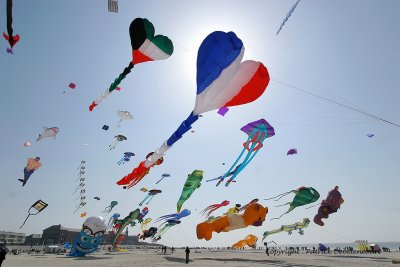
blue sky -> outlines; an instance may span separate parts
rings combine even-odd
[[[83,221],[78,214],[72,214],[77,202],[72,194],[76,187],[77,169],[82,159],[87,161],[86,174],[88,203],[85,209],[89,216],[98,215],[113,199],[120,202],[114,211],[126,216],[147,195],[138,190],[143,186],[162,189],[163,193],[156,196],[148,206],[150,210],[148,217],[154,218],[174,212],[187,174],[196,169],[204,170],[205,176],[202,185],[182,207],[192,210],[192,214],[163,236],[162,243],[170,245],[228,246],[249,234],[261,236],[264,231],[315,216],[317,207],[309,209],[301,207],[278,220],[268,220],[286,211],[286,207],[274,208],[274,201],[260,201],[271,209],[262,227],[253,227],[215,235],[211,241],[197,241],[195,227],[202,219],[198,213],[208,205],[226,200],[243,204],[254,198],[264,199],[302,186],[313,186],[325,198],[328,191],[338,184],[345,200],[341,209],[327,220],[324,228],[311,223],[304,236],[277,234],[271,239],[279,243],[349,242],[359,239],[375,241],[398,241],[400,230],[394,227],[400,223],[398,202],[399,176],[399,128],[393,126],[305,94],[293,87],[299,88],[399,123],[400,45],[400,2],[395,0],[379,1],[337,1],[303,0],[277,37],[276,32],[294,1],[148,1],[144,2],[119,0],[119,14],[107,12],[107,1],[89,1],[14,1],[14,33],[21,35],[21,40],[15,47],[15,55],[6,54],[7,41],[0,41],[0,78],[3,95],[0,99],[2,130],[0,141],[2,169],[0,230],[18,231],[31,204],[40,198],[50,205],[39,215],[30,218],[22,230],[28,234],[39,233],[48,226],[60,223],[68,227],[79,228]],[[114,183],[128,173],[151,151],[161,145],[193,109],[196,95],[196,59],[198,46],[208,34],[216,30],[234,31],[246,47],[244,58],[260,61],[269,69],[271,81],[266,91],[257,101],[244,106],[234,107],[223,117],[211,110],[194,124],[195,133],[189,132],[169,150],[162,165],[154,168],[137,186],[126,192]],[[157,34],[167,35],[174,43],[175,53],[167,60],[137,65],[121,84],[122,91],[114,93],[91,113],[87,108],[125,68],[131,59],[131,49],[128,30],[130,22],[137,17],[147,18],[154,24]],[[260,152],[229,188],[215,186],[204,181],[224,173],[238,156],[247,137],[240,129],[244,124],[264,117],[275,129],[276,135],[266,140]],[[27,158],[41,156],[43,167],[33,174],[24,189],[17,179],[22,177]],[[61,128],[57,138],[35,141],[44,126]],[[118,121],[117,110],[130,110],[135,120],[123,122],[120,128],[115,128]],[[107,150],[115,134],[124,134],[129,140],[119,144],[114,151]],[[120,166],[116,163],[127,150],[137,154],[128,164]],[[1,8],[0,28],[6,30],[5,9]],[[156,186],[155,182],[166,172],[172,175]],[[297,148],[299,153],[290,157],[285,154],[291,148]],[[75,90],[67,89],[70,82],[78,84]],[[103,124],[110,124],[110,130],[102,131]],[[291,194],[280,201],[288,202],[293,198]],[[28,149],[22,145],[27,141],[33,143]],[[140,228],[133,228],[129,233],[136,234]],[[373,139],[365,136],[369,133],[375,133]],[[90,200],[98,195],[102,201]],[[5,7],[5,0],[0,5]]]

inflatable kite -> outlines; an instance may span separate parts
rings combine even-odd
[[[129,64],[104,93],[100,96],[90,105],[89,110],[91,111],[116,89],[121,82],[131,71],[134,65],[141,63],[150,61],[163,60],[168,58],[172,55],[174,47],[172,41],[168,37],[161,35],[154,36],[155,30],[153,24],[145,18],[136,18],[131,23],[129,28],[132,50],[132,60]]]
[[[236,160],[224,176],[220,180],[217,185],[223,181],[226,177],[231,174],[232,169],[235,168],[234,174],[231,177],[225,184],[225,186],[229,186],[229,185],[236,177],[252,160],[256,156],[259,151],[259,149],[263,147],[263,141],[267,138],[275,135],[274,128],[264,119],[260,119],[260,120],[249,123],[241,128],[241,131],[245,132],[248,136],[247,142],[243,143],[243,148],[240,154]],[[237,164],[244,154],[246,150],[247,153],[243,161],[238,165]]]
[[[170,214],[159,217],[156,222],[163,221],[164,221],[164,223],[171,219],[176,220],[180,220],[181,218],[189,216],[191,213],[191,211],[187,209],[185,209],[178,213]]]
[[[12,27],[13,19],[13,11],[12,13],[13,5],[13,0],[7,0],[6,4],[7,20],[7,34],[3,32],[3,37],[7,40],[10,45],[10,49],[7,50],[7,52],[12,54],[13,52],[12,48],[13,48],[16,43],[20,40],[20,36],[17,34],[18,35],[13,35],[13,25]]]
[[[142,177],[148,173],[150,168],[187,132],[191,130],[193,122],[196,122],[201,114],[206,112],[224,107],[234,106],[246,104],[254,101],[260,97],[264,92],[269,82],[270,78],[267,69],[262,63],[250,60],[242,61],[244,54],[244,46],[241,40],[232,32],[227,32],[217,31],[208,35],[203,41],[198,51],[197,62],[197,92],[196,101],[194,109],[189,116],[185,119],[174,133],[149,157],[136,168],[133,171],[135,177]]]
[[[374,137],[374,134],[367,134],[367,137],[371,138]]]
[[[232,230],[244,228],[248,227],[250,225],[257,226],[257,227],[262,225],[268,212],[268,208],[261,205],[257,203],[251,203],[245,210],[243,214],[230,214],[222,216],[210,222],[205,222],[198,224],[196,230],[198,239],[204,239],[208,241],[212,238],[212,233],[214,232],[218,233],[223,232],[228,232]]]
[[[277,32],[276,35],[278,35],[281,30],[292,14],[300,1],[301,0],[297,0],[295,4],[293,5],[284,19]]]
[[[96,197],[92,198],[96,200],[99,201],[101,199],[99,197]]]
[[[116,149],[115,148],[118,142],[121,142],[128,139],[123,135],[116,135],[114,138],[114,139],[113,143],[109,145],[110,150]]]
[[[232,248],[239,249],[241,249],[247,246],[254,248],[256,247],[256,243],[257,243],[258,239],[257,237],[251,234],[245,237],[245,239],[239,241],[232,245]]]
[[[105,234],[107,227],[103,218],[99,216],[95,216],[87,218],[83,224],[82,229],[78,236],[76,238],[72,246],[71,251],[68,256],[78,257],[82,257],[89,253],[93,253],[93,252],[97,251],[98,247],[101,243],[103,235]]]
[[[114,213],[109,219],[108,223],[107,224],[107,231],[111,230],[114,226],[115,220],[117,220],[120,216],[120,214],[118,213]]]
[[[259,199],[256,198],[256,199],[251,200],[250,202],[243,206],[239,208],[239,212],[241,212],[246,209],[249,205],[254,203],[258,203]]]
[[[21,228],[23,227],[28,219],[31,215],[36,215],[45,209],[48,205],[48,204],[41,200],[38,200],[30,207],[28,211],[28,215],[23,223],[20,227]],[[34,213],[31,213],[31,209],[33,209],[35,210]]]
[[[152,221],[152,218],[148,218],[144,220],[141,224],[141,230],[143,231],[147,229],[147,225]]]
[[[25,142],[24,145],[24,147],[28,147],[32,144],[29,142]]]
[[[279,228],[274,230],[269,231],[265,231],[263,235],[263,241],[268,235],[279,233],[284,231],[291,235],[293,230],[299,230],[299,234],[301,235],[305,234],[304,233],[303,229],[309,226],[310,221],[308,218],[304,218],[302,222],[297,222],[293,224],[289,225],[283,225]]]
[[[287,155],[292,155],[297,154],[297,149],[293,148],[294,149],[290,149],[287,153]]]
[[[315,215],[314,219],[314,223],[315,223],[321,226],[324,226],[324,221],[323,223],[322,218],[326,219],[328,218],[330,214],[337,212],[341,205],[344,201],[341,194],[338,189],[340,188],[336,185],[335,188],[329,192],[328,193],[327,198],[321,202],[317,215]]]
[[[148,199],[149,199],[147,203],[146,204],[147,206],[154,196],[160,193],[162,193],[162,190],[157,189],[153,189],[148,191],[148,195],[139,203],[139,206],[143,206],[141,205]]]
[[[140,190],[140,191],[145,192],[149,191],[148,190],[146,187],[142,187]]]
[[[113,242],[113,248],[115,249],[118,243],[121,243],[118,240],[124,229],[129,225],[134,225],[136,224],[135,220],[136,220],[140,223],[144,222],[143,221],[143,217],[147,215],[148,211],[148,207],[145,207],[142,211],[141,213],[139,208],[129,213],[125,218],[121,220],[117,219],[114,220],[114,228],[118,229]]]
[[[157,184],[163,180],[164,178],[169,177],[170,177],[170,174],[166,173],[165,173],[161,175],[161,179],[156,182],[156,184]]]
[[[203,178],[203,171],[199,170],[194,170],[188,177],[185,183],[180,197],[177,203],[177,212],[179,213],[183,204],[186,200],[190,198],[194,191],[201,186],[201,182]]]
[[[123,185],[124,190],[125,189],[129,189],[134,186],[138,183],[149,173],[149,169],[154,166],[159,165],[163,163],[163,158],[161,157],[153,164],[148,168],[144,166],[145,162],[144,161],[140,163],[138,167],[134,169],[131,173],[127,175],[117,182],[118,185]],[[154,154],[154,152],[152,152],[147,155],[147,158]]]
[[[107,215],[111,212],[114,207],[118,205],[118,201],[111,201],[110,205],[105,208],[103,212],[106,216]]]
[[[39,136],[36,141],[38,141],[44,138],[53,138],[53,140],[55,140],[57,133],[58,135],[59,129],[58,127],[52,127],[50,128],[44,127],[43,126],[44,130]]]
[[[158,228],[154,227],[151,227],[147,230],[143,230],[143,233],[139,235],[139,239],[145,240],[146,238],[150,238],[155,236],[157,232]]]
[[[120,118],[120,119],[117,124],[117,127],[120,127],[121,122],[124,120],[132,120],[133,118],[133,117],[130,112],[126,111],[117,111],[117,113]]]
[[[233,207],[229,208],[227,212],[223,214],[225,215],[232,214],[236,214],[240,212],[240,210],[241,204],[237,204]]]
[[[284,215],[290,212],[294,209],[298,207],[310,204],[318,200],[320,196],[320,195],[314,188],[310,187],[301,187],[296,190],[292,190],[288,192],[283,193],[271,198],[266,199],[264,200],[268,200],[278,198],[274,201],[276,201],[280,200],[283,197],[291,193],[295,193],[295,197],[292,201],[285,204],[279,205],[274,207],[286,206],[284,205],[290,205],[289,210],[276,218],[272,218],[271,220],[278,219],[282,217]]]
[[[220,208],[226,206],[230,204],[230,202],[226,200],[225,200],[218,204],[214,204],[207,207],[201,211],[202,215],[205,215],[205,217],[209,217],[211,214],[211,213]]]
[[[24,179],[18,179],[21,183],[22,181],[22,186],[25,186],[31,175],[38,169],[43,165],[40,162],[40,157],[36,157],[34,158],[28,158],[27,164],[25,168],[24,169]]]
[[[116,163],[119,165],[124,164],[126,162],[130,161],[130,158],[133,156],[135,156],[135,154],[131,152],[124,152],[124,154],[122,158]]]

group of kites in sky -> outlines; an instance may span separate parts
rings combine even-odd
[[[155,150],[149,152],[143,161],[128,174],[115,183],[125,189],[131,189],[149,174],[150,169],[163,163],[165,153],[187,132],[192,129],[192,125],[206,112],[215,110],[224,117],[229,107],[244,105],[254,101],[263,94],[270,81],[268,70],[261,62],[250,60],[243,61],[245,48],[241,39],[233,32],[216,31],[209,34],[199,46],[197,58],[197,89],[195,106],[188,116],[178,127],[176,131]],[[149,207],[137,208],[124,217],[114,212],[107,221],[101,216],[91,216],[84,221],[81,231],[72,245],[68,243],[65,247],[71,249],[69,256],[83,256],[96,250],[106,232],[113,233],[113,250],[119,250],[118,245],[125,239],[124,231],[129,226],[141,225],[140,239],[152,238],[152,242],[157,242],[171,228],[180,224],[182,219],[192,214],[189,209],[181,209],[185,203],[201,185],[204,174],[202,170],[194,170],[186,179],[180,196],[177,200],[177,212],[159,217],[155,222],[160,222],[160,226],[147,228],[152,219],[146,217],[149,212]],[[100,96],[89,105],[90,112],[99,105],[114,91],[119,89],[119,85],[137,64],[170,58],[174,49],[172,41],[167,36],[155,35],[154,25],[146,18],[136,18],[131,23],[129,28],[132,50],[132,56],[127,67],[123,71]],[[260,204],[257,198],[243,205],[239,203],[229,206],[231,202],[227,200],[209,206],[200,211],[205,220],[196,226],[197,239],[211,240],[213,233],[226,232],[250,226],[260,227],[266,219],[268,208]],[[239,129],[246,134],[246,139],[237,158],[224,174],[205,182],[217,181],[216,186],[224,182],[226,188],[233,182],[237,182],[238,175],[244,170],[264,146],[264,141],[275,135],[275,130],[265,119],[261,118],[250,122]],[[266,200],[279,200],[291,193],[295,194],[293,200],[278,206],[289,205],[289,209],[277,219],[299,207],[317,202],[321,196],[313,187],[301,187]],[[315,224],[322,226],[330,214],[337,212],[344,200],[337,185],[330,191],[325,199],[318,203],[319,207],[313,220]],[[271,235],[284,231],[290,234],[296,229],[303,235],[303,229],[309,226],[311,219],[305,218],[300,222],[296,222],[290,225],[283,225],[278,229],[263,232],[263,240]],[[82,161],[78,169],[79,173],[78,178],[79,184],[74,193],[80,191],[78,198],[80,202],[75,212],[86,205],[85,172],[86,161]],[[7,0],[7,25],[8,35],[4,34],[12,49],[19,39],[18,35],[14,36],[12,28],[12,0]],[[27,165],[24,169],[24,179],[18,179],[24,187],[30,176],[41,167],[40,157],[28,159]],[[139,191],[147,194],[137,206],[148,205],[157,194],[162,193],[162,189],[142,187]],[[232,247],[255,246],[258,238],[252,234],[236,243]],[[55,138],[59,131],[57,127],[45,128],[36,141],[46,138]],[[31,206],[28,217],[42,211],[48,204],[40,200]],[[121,110],[117,112],[120,119],[117,124],[118,128],[122,121],[134,119],[130,112]],[[116,164],[120,165],[129,161],[136,154],[126,151]],[[103,216],[108,216],[119,203],[114,200],[103,211]],[[114,149],[117,143],[128,139],[122,135],[116,135],[113,143],[109,145],[110,150]],[[277,33],[277,35],[300,1],[298,0],[285,19]],[[226,211],[218,216],[214,216],[215,212],[226,206]],[[156,184],[160,183],[163,179],[172,176],[168,173],[164,173]],[[297,154],[297,149],[293,148],[288,151],[287,155]],[[103,130],[108,130],[110,126],[104,125]],[[69,88],[73,89],[76,85],[71,83]],[[87,216],[85,211],[80,217]],[[99,197],[93,198],[99,202]],[[37,211],[31,213],[31,208]],[[25,146],[31,145],[25,142]]]

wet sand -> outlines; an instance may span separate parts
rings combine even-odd
[[[397,266],[392,263],[392,259],[400,259],[400,253],[396,252],[376,254],[358,254],[354,255],[340,254],[299,254],[272,256],[267,256],[264,251],[258,250],[226,251],[198,250],[201,253],[195,253],[195,249],[191,249],[189,266],[205,266],[209,267],[214,266],[295,266],[303,267],[312,266],[326,267],[324,266],[346,266],[350,267],[363,266]],[[74,258],[63,255],[43,254],[32,254],[8,255],[2,267],[18,267],[22,266],[41,267],[83,266],[174,266],[185,265],[185,252],[182,250],[178,250],[173,253],[169,251],[165,254],[154,250],[140,250],[118,253],[111,253],[103,251],[91,254],[82,258]]]

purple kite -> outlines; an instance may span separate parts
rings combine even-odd
[[[294,148],[290,149],[287,153],[287,155],[292,155],[297,154],[297,149]]]

